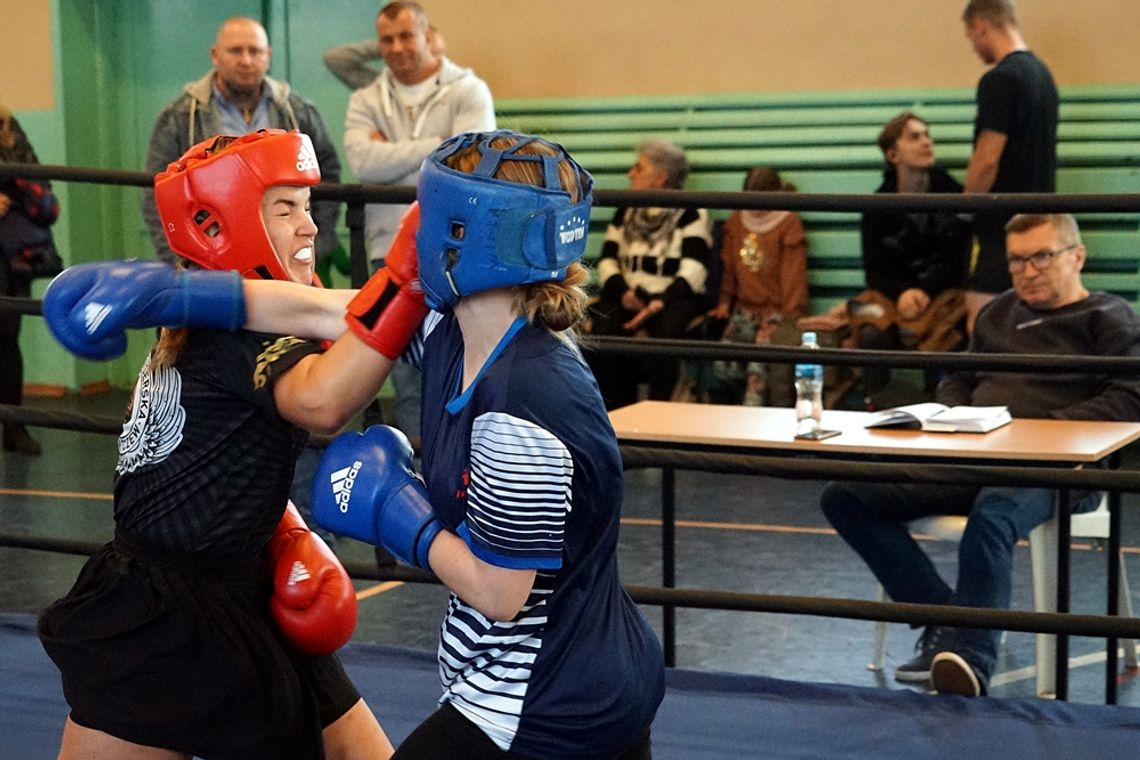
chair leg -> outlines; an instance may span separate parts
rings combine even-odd
[[[1034,605],[1036,610],[1042,612],[1056,612],[1056,524],[1054,519],[1036,528],[1030,535],[1030,542],[1034,589]],[[1055,692],[1056,644],[1054,635],[1036,634],[1036,679],[1038,696],[1052,696]],[[1126,568],[1122,554],[1120,565],[1120,577],[1118,603],[1118,614],[1128,617],[1134,617]],[[1126,667],[1133,669],[1137,668],[1136,640],[1122,639],[1120,643],[1124,650],[1124,660]]]
[[[1121,552],[1120,561],[1120,574],[1118,592],[1118,613],[1129,618],[1133,617],[1133,608],[1124,556]],[[1122,639],[1121,644],[1124,649],[1124,661],[1127,668],[1135,670],[1138,666],[1136,648],[1136,641],[1132,639]]]
[[[1033,529],[1029,537],[1034,595],[1034,609],[1039,612],[1056,612],[1056,567],[1057,531],[1056,517]],[[1052,696],[1056,690],[1056,639],[1052,634],[1035,634],[1036,662],[1036,691],[1039,696]]]
[[[874,631],[874,640],[872,657],[870,662],[866,666],[868,670],[877,672],[882,670],[885,650],[886,622],[882,621],[876,621]],[[878,601],[883,602],[889,601],[887,594],[881,585],[878,586]]]

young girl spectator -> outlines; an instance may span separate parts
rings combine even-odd
[[[797,319],[806,313],[808,300],[806,269],[806,241],[802,224],[797,214],[791,211],[737,210],[726,221],[720,254],[723,268],[718,305],[708,313],[711,318],[728,321],[722,336],[722,340],[767,345],[796,346],[800,341],[800,332],[795,325]],[[791,366],[750,362],[743,368],[737,363],[717,362],[717,373],[730,387],[727,398],[717,400],[748,405],[792,406],[794,400]],[[742,189],[757,192],[795,192],[795,186],[783,182],[775,170],[765,167],[755,167],[747,175]],[[743,375],[743,396],[739,386]]]

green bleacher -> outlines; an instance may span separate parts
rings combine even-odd
[[[883,161],[875,140],[882,125],[902,110],[911,109],[929,122],[940,164],[962,180],[971,148],[975,108],[973,89],[914,90],[756,94],[719,94],[646,97],[500,100],[496,104],[499,126],[524,132],[537,133],[564,144],[595,177],[599,189],[624,189],[639,139],[652,135],[665,137],[685,148],[693,168],[686,190],[739,191],[746,171],[757,164],[774,167],[803,193],[871,193],[880,184]],[[1058,143],[1058,193],[1140,193],[1140,85],[1062,86]],[[809,279],[813,312],[818,312],[863,288],[858,235],[858,213],[803,212],[809,242]],[[1084,277],[1087,287],[1119,293],[1140,309],[1140,213],[1078,214],[1089,255]],[[590,251],[596,254],[610,209],[595,211]],[[728,216],[725,210],[711,209],[714,220]]]

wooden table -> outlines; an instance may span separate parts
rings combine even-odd
[[[1140,437],[1140,423],[1022,419],[985,434],[943,433],[864,427],[871,413],[824,410],[822,427],[841,431],[840,435],[820,441],[795,440],[795,418],[793,409],[645,401],[612,411],[609,416],[621,445],[671,448],[694,451],[798,457],[809,456],[856,461],[871,459],[889,462],[918,461],[999,466],[1075,466],[1103,462]],[[662,480],[663,586],[675,586],[675,514],[673,470],[665,467]],[[1069,521],[1058,519],[1058,612],[1069,612]],[[1067,690],[1067,637],[1057,635],[1057,695],[1063,699]],[[675,615],[672,607],[664,608],[664,648],[668,665],[675,664]],[[1117,578],[1119,535],[1110,536],[1110,573]],[[1105,676],[1110,702],[1115,699],[1115,673]],[[1118,515],[1119,494],[1110,493],[1110,509]],[[1108,614],[1116,614],[1116,596],[1109,594]],[[1067,504],[1067,490],[1061,489],[1062,497]]]
[[[839,436],[819,441],[796,440],[794,409],[650,401],[644,401],[610,412],[610,417],[620,444],[666,446],[740,453],[812,453],[850,457],[869,454],[894,459],[927,458],[943,460],[1019,463],[1086,464],[1099,462],[1140,437],[1140,423],[1021,419],[985,434],[956,433],[952,434],[881,428],[867,429],[862,426],[874,415],[863,412],[825,410],[823,417],[823,427],[841,431]]]

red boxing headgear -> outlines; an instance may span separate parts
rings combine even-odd
[[[193,146],[155,178],[155,200],[169,246],[178,254],[208,269],[237,271],[245,278],[291,280],[272,247],[261,218],[261,203],[266,189],[276,185],[313,186],[321,181],[320,171],[310,137],[295,130],[264,129],[235,138],[220,136],[203,141]]]

